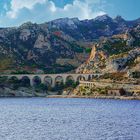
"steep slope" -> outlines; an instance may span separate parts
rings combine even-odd
[[[115,35],[111,37],[107,38],[102,38],[98,43],[93,46],[90,57],[89,57],[88,61],[81,65],[76,71],[78,73],[84,73],[103,72],[115,72],[122,71],[135,70],[139,71],[140,69],[140,25],[139,25],[135,27],[135,28],[127,30],[125,34],[121,34]]]
[[[65,64],[67,65],[66,69],[64,66],[60,66],[56,64],[56,60],[59,58],[75,59],[76,58],[76,54],[80,54],[83,52],[83,48],[77,44],[77,43],[72,40],[68,38],[61,32],[56,32],[50,31],[46,28],[43,28],[36,24],[29,23],[25,23],[27,24],[24,24],[18,28],[8,29],[1,29],[0,32],[0,52],[1,56],[14,60],[12,61],[15,69],[21,67],[21,69],[25,69],[31,71],[35,71],[32,69],[37,69],[41,68],[45,71],[51,73],[49,72],[53,72],[52,69],[54,69],[54,73],[56,70],[57,72],[62,71],[68,71],[74,68],[75,67],[69,64]],[[81,62],[83,61],[79,61],[79,63]]]
[[[29,72],[38,73],[36,72],[54,73],[67,72],[73,70],[83,63],[87,59],[88,55],[88,51],[89,44],[96,42],[104,37],[108,37],[111,39],[107,39],[107,41],[103,46],[99,44],[99,49],[103,51],[103,55],[110,56],[117,54],[123,53],[125,51],[130,51],[132,47],[128,47],[124,48],[121,46],[125,45],[130,46],[124,41],[122,44],[121,40],[110,46],[114,47],[107,46],[108,42],[112,44],[112,40],[116,40],[112,36],[120,34],[124,34],[129,28],[135,29],[138,28],[138,24],[140,24],[140,20],[138,19],[134,21],[126,21],[121,17],[119,16],[113,19],[106,15],[90,20],[85,20],[81,21],[76,18],[71,18],[73,19],[67,18],[59,19],[45,23],[41,24],[34,24],[30,22],[24,24],[19,27],[11,28],[0,28],[0,51],[1,63],[0,68],[1,72],[16,72]],[[132,37],[137,39],[133,42],[135,46],[139,43],[139,37],[134,34],[134,37]],[[127,42],[131,44],[132,39]]]

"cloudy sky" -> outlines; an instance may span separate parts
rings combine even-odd
[[[90,19],[100,15],[107,14],[112,17],[119,15],[128,20],[130,20],[135,19],[140,17],[140,0],[0,0],[0,27],[14,26],[18,26],[25,22],[29,21],[38,23],[42,23],[48,21],[59,18],[68,17],[72,18],[73,17],[77,17],[82,20],[83,19]]]

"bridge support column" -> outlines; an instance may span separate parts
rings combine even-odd
[[[65,86],[66,82],[66,77],[64,77],[63,79],[63,83]]]
[[[33,87],[34,87],[34,83],[32,77],[30,80],[30,86]]]
[[[55,87],[55,79],[52,79],[52,83],[51,86],[52,88]]]
[[[43,79],[46,77],[40,77],[41,81],[41,84],[45,84],[45,80]]]

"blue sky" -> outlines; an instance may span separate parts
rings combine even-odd
[[[131,20],[136,19],[140,17],[140,0],[0,0],[0,27],[14,26],[18,26],[25,22],[31,21],[32,22],[41,23],[55,19],[59,18],[68,17],[72,18],[73,17],[77,17],[82,20],[85,19],[90,19],[100,15],[107,14],[112,17],[119,15],[128,20]]]

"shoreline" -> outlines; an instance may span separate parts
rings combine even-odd
[[[96,99],[108,99],[123,100],[140,100],[140,99],[139,95],[138,97],[130,96],[83,96],[69,95],[49,95],[45,98],[81,98]]]
[[[26,91],[27,89],[25,91],[19,90],[16,91],[8,89],[4,89],[6,90],[2,90],[0,93],[1,93],[0,98],[35,98],[33,97],[38,98],[40,97],[45,98],[84,98],[99,99],[108,99],[123,100],[140,100],[140,96],[138,95],[131,95],[133,96],[129,95],[131,96],[125,95],[127,96],[113,95],[102,95],[104,94],[98,95],[92,95],[92,94],[88,96],[88,95],[81,96],[83,95],[69,94],[70,95],[66,94],[58,95],[57,93],[53,94],[52,93],[47,95],[48,94],[43,93],[39,93],[35,92],[32,90],[31,91],[27,93]]]
[[[77,98],[85,99],[83,98],[88,99],[107,99],[122,100],[140,100],[140,99],[139,95],[138,97],[128,96],[82,96],[68,95],[49,95],[45,97],[34,96],[30,97],[32,96],[28,97],[30,96],[14,96],[16,97],[10,96],[5,97],[7,96],[1,96],[0,99],[4,99],[9,98],[13,99],[13,98],[17,99],[24,98],[47,98],[45,99],[49,98],[47,99],[52,98],[70,98],[68,99],[72,98],[76,98],[79,99]]]

